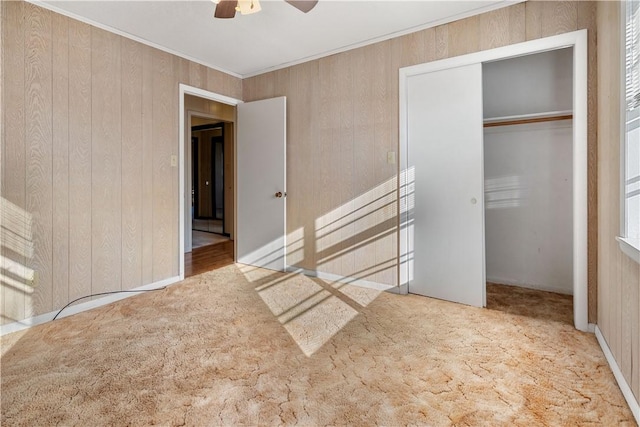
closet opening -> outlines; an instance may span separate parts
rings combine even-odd
[[[536,316],[543,315],[570,323],[573,319],[572,297],[574,284],[573,269],[573,57],[573,48],[570,47],[490,62],[482,63],[483,113],[485,262],[487,307],[509,310],[511,305],[522,305],[525,300],[530,302],[530,306],[517,308]],[[532,292],[524,289],[529,289],[543,292]]]
[[[565,321],[572,314],[575,328],[588,332],[588,279],[587,256],[588,221],[587,176],[587,31],[573,32],[402,68],[399,75],[400,151],[399,190],[399,281],[402,291],[479,307],[487,307],[487,292],[492,300],[492,283],[521,296],[522,306],[548,306],[547,312],[557,312],[555,306],[526,295],[549,291],[564,298]]]

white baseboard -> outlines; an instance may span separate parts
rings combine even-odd
[[[309,270],[293,266],[288,266],[284,269],[288,272],[299,273],[311,277],[316,277],[323,280],[348,284],[360,287],[395,293],[399,293],[399,287],[361,279],[344,276],[313,270]]]
[[[180,281],[180,277],[176,276],[129,290],[126,292],[108,295],[97,299],[77,304],[67,308],[57,317],[58,319],[66,317],[120,300],[127,298],[134,295],[133,291],[146,291],[170,285]],[[59,309],[51,312],[8,324],[2,325],[0,329],[0,336],[10,333],[22,330],[51,321],[59,311]]]
[[[486,281],[489,282],[501,285],[512,286],[530,289],[550,292],[568,295],[573,295],[573,289],[571,286],[569,289],[558,287],[531,284],[519,283],[515,281],[507,279],[487,276]]]
[[[640,425],[640,403],[635,398],[630,386],[627,382],[622,373],[605,339],[597,325],[595,327],[595,334],[598,342],[607,360],[617,382],[635,418],[638,425]]]

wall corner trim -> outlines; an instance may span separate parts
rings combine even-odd
[[[619,387],[633,414],[637,423],[640,425],[640,403],[635,398],[630,386],[625,379],[620,368],[617,363],[605,339],[597,325],[595,325],[595,334],[598,342],[607,360],[617,382]]]
[[[114,294],[68,307],[57,317],[60,319],[66,317],[85,311],[102,306],[136,295],[135,290],[140,292],[152,290],[173,284],[180,281],[180,277],[176,276],[132,289],[122,293]],[[25,319],[20,321],[2,325],[0,331],[0,336],[23,330],[52,321],[59,309],[51,312]]]

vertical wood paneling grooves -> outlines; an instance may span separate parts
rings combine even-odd
[[[92,151],[91,146],[92,125],[91,56],[91,27],[73,20],[69,20],[69,166],[69,252],[69,300],[89,294],[91,290],[92,264],[92,252],[91,231],[92,227],[91,200]]]
[[[572,1],[554,1],[544,5],[541,16],[542,22],[542,31],[541,36],[545,37],[568,32],[577,30],[577,12],[578,2]]]
[[[52,14],[53,40],[53,203],[53,298],[52,307],[59,307],[65,305],[69,300],[69,144],[69,20],[64,16],[57,14]]]
[[[620,127],[617,121],[621,114],[619,89],[621,84],[620,62],[620,54],[618,49],[610,49],[609,63],[611,67],[608,84],[611,95],[609,99],[605,98],[605,102],[609,101],[608,112],[608,120],[609,131],[608,135],[611,139],[607,141],[609,148],[604,156],[609,168],[610,177],[616,176],[615,180],[610,178],[604,181],[608,185],[607,195],[609,199],[608,210],[608,234],[604,241],[610,257],[609,261],[612,268],[606,270],[607,275],[609,298],[609,310],[608,314],[610,330],[607,341],[613,354],[620,363],[621,357],[621,305],[622,301],[621,286],[622,274],[621,270],[622,254],[618,249],[618,245],[614,238],[619,232],[620,206],[619,202],[620,186],[620,155],[618,149],[621,136]],[[617,8],[613,8],[612,12],[618,13]],[[611,37],[618,37],[614,33]],[[614,39],[612,43],[617,46]]]
[[[336,134],[335,129],[338,123],[337,110],[337,91],[335,81],[331,78],[337,74],[336,55],[319,59],[319,66],[320,108],[317,120],[318,132],[318,145],[319,150],[317,160],[320,166],[320,172],[315,189],[330,189],[326,191],[317,191],[316,214],[307,220],[311,227],[311,235],[304,240],[314,242],[315,247],[310,247],[305,253],[305,259],[315,259],[313,265],[321,271],[333,271],[335,263],[323,259],[322,251],[338,242],[330,235],[320,235],[320,228],[323,224],[316,221],[331,210],[337,208],[339,204],[335,197],[338,191],[332,180],[334,159],[333,154],[338,147],[335,144]]]
[[[27,166],[26,173],[27,180],[26,189],[26,210],[33,215],[33,234],[34,250],[33,259],[26,263],[37,273],[34,280],[35,288],[31,304],[27,303],[25,310],[25,316],[32,316],[52,310],[52,171],[52,66],[51,13],[30,4],[25,4],[26,17],[25,52],[26,56],[25,67],[25,129]]]
[[[219,71],[212,69],[208,68],[206,69],[207,77],[206,89],[210,91],[216,92],[216,90],[219,92],[223,92],[223,84],[222,73],[218,72]]]
[[[612,292],[611,279],[611,272],[615,269],[617,253],[611,250],[613,242],[608,241],[618,232],[615,228],[617,221],[611,207],[617,199],[617,186],[612,188],[612,181],[610,177],[618,175],[618,162],[612,164],[611,159],[613,144],[611,140],[619,136],[612,121],[615,117],[619,117],[618,104],[619,98],[616,92],[616,82],[620,82],[616,76],[619,72],[618,67],[607,67],[602,64],[616,64],[619,58],[615,48],[599,49],[598,78],[598,89],[600,93],[607,93],[607,96],[598,96],[598,126],[599,134],[608,138],[598,138],[598,174],[603,178],[598,180],[598,201],[599,237],[598,260],[600,266],[598,270],[598,325],[611,349],[614,349],[613,339],[615,338],[611,313]],[[611,16],[603,17],[611,11],[609,7],[598,5],[598,19],[603,18],[598,24],[598,44],[604,46],[615,46],[614,35],[609,31],[605,31],[607,21],[611,20]]]
[[[264,99],[265,98],[271,98],[276,96],[275,86],[275,82],[276,72],[270,72],[259,77],[265,79],[260,84]]]
[[[353,84],[356,77],[353,62],[354,51],[349,51],[337,57],[338,75],[342,78],[336,78],[338,95],[337,122],[339,126],[336,141],[338,145],[333,153],[337,156],[335,164],[340,165],[341,174],[333,174],[333,188],[339,189],[339,216],[344,219],[345,224],[338,232],[339,244],[336,248],[344,254],[339,257],[340,263],[334,273],[350,277],[354,272],[354,258],[353,247],[355,242],[354,235],[354,224],[347,220],[353,216],[355,205],[353,200],[354,194],[353,190],[356,177],[355,164],[354,139]]]
[[[289,169],[291,171],[287,176],[288,185],[295,184],[296,194],[295,203],[287,207],[287,216],[292,215],[295,221],[294,229],[302,228],[303,247],[299,249],[298,257],[302,257],[301,267],[313,270],[317,267],[317,252],[316,221],[322,208],[323,198],[320,190],[319,179],[309,180],[300,180],[299,177],[307,173],[317,177],[321,175],[321,163],[324,150],[322,144],[329,143],[328,111],[324,102],[327,98],[322,93],[324,80],[320,71],[322,65],[318,60],[304,67],[308,74],[300,76],[301,66],[292,68],[290,73],[286,70],[278,70],[276,76],[278,92],[287,94],[287,101],[290,106],[289,111],[296,109],[296,116],[308,126],[306,135],[310,135],[308,140],[304,141],[305,136],[299,134],[298,122],[292,119],[288,124],[288,132],[296,138],[291,140],[287,153],[291,152],[295,156],[286,163],[294,162],[298,163]],[[282,84],[290,84],[290,89],[282,88]],[[297,94],[304,94],[300,98]]]
[[[154,227],[153,218],[154,214],[153,205],[154,196],[153,191],[153,157],[154,147],[153,130],[154,126],[153,107],[153,49],[143,45],[142,50],[142,171],[142,195],[139,206],[142,213],[142,283],[153,283],[153,267],[154,263],[153,256]]]
[[[242,79],[234,77],[228,77],[232,79],[232,92],[230,96],[237,99],[242,99],[243,91]]]
[[[510,8],[503,8],[480,15],[480,49],[484,50],[504,46],[510,44],[510,32],[505,31],[505,28],[510,28],[509,24],[510,18]]]
[[[512,6],[508,8],[509,12],[509,39],[511,44],[522,42],[526,41],[526,3],[519,3],[519,4]]]
[[[286,129],[287,135],[286,158],[286,184],[287,188],[286,209],[287,255],[286,261],[288,265],[304,266],[303,254],[294,251],[298,244],[295,234],[290,234],[302,226],[301,221],[304,216],[302,200],[305,196],[304,186],[306,183],[300,180],[290,179],[290,177],[300,176],[302,168],[308,164],[305,148],[311,142],[302,135],[304,127],[295,125],[303,120],[303,114],[308,110],[304,107],[305,93],[301,91],[299,97],[287,98],[287,117]],[[291,73],[287,73],[287,86],[291,86],[296,92],[300,86],[299,82],[303,77],[298,78],[300,66],[291,68]],[[278,91],[278,95],[282,95],[282,92]]]
[[[153,127],[152,131],[153,139],[153,191],[153,281],[160,280],[171,276],[172,270],[172,192],[172,172],[170,166],[170,157],[172,153],[173,118],[172,96],[173,68],[171,55],[154,49],[153,54]]]
[[[611,263],[611,252],[607,250],[606,237],[612,235],[610,216],[609,207],[612,203],[612,194],[607,181],[599,178],[598,183],[598,211],[600,242],[598,250],[598,258],[601,268],[598,269],[598,325],[604,336],[609,340],[610,332],[609,311],[607,305],[609,301],[609,270]],[[598,151],[598,174],[603,177],[612,176],[608,159],[608,153],[610,149],[607,145],[601,142],[599,137]],[[610,127],[609,119],[611,112],[604,96],[598,96],[598,109],[601,114],[598,120],[598,129],[603,132]],[[598,75],[598,90],[602,92],[607,85],[611,89],[609,69],[599,66]],[[607,32],[602,32],[598,34],[601,43],[606,44]],[[600,61],[610,60],[611,51],[607,51],[607,57],[600,51]]]
[[[203,87],[203,81],[205,80],[203,74],[204,66],[190,61],[189,66],[190,80],[190,84],[196,87]]]
[[[142,66],[142,44],[122,38],[121,42],[122,100],[122,148],[122,243],[122,283],[124,289],[142,286],[142,210],[139,204],[143,197],[142,176]]]
[[[449,33],[448,52],[450,57],[476,52],[480,49],[480,17],[476,15],[471,17],[448,24],[449,28],[448,35]]]
[[[341,114],[340,107],[340,79],[349,79],[343,73],[339,59],[342,55],[336,55],[327,63],[328,67],[322,76],[328,81],[329,101],[326,106],[329,110],[329,121],[327,125],[329,140],[327,144],[323,144],[322,161],[322,167],[325,172],[325,183],[321,187],[331,189],[328,194],[323,194],[323,202],[318,217],[324,218],[324,225],[340,217],[341,211],[337,211],[341,207],[342,185],[350,185],[344,182],[345,178],[342,172],[343,165],[341,161],[341,148],[339,143]],[[323,263],[322,271],[338,274],[342,266],[340,257],[336,253],[341,247],[341,232],[336,226],[333,231],[326,231],[322,239],[322,250],[318,256],[318,261]],[[325,216],[334,210],[333,217]]]
[[[242,81],[242,99],[246,101],[255,100],[255,93],[254,89],[256,80],[255,78],[249,78]]]
[[[289,67],[284,69],[281,69],[274,72],[274,90],[275,96],[284,96],[288,97],[291,91]],[[317,82],[317,62],[313,62],[307,65],[310,69],[311,74],[308,78],[309,88],[315,95],[317,95],[315,86]]]
[[[7,207],[2,209],[2,256],[15,264],[11,270],[11,278],[24,285],[27,277],[26,260],[32,256],[32,238],[30,217],[26,210],[26,188],[25,95],[25,72],[24,11],[22,2],[2,2],[4,24],[2,29],[3,105],[2,109],[4,136],[2,143],[2,179],[1,188],[3,201]],[[12,286],[3,280],[0,284],[2,288],[3,311],[2,322],[8,323],[25,318],[25,303],[28,295],[16,286]],[[17,247],[9,248],[10,238],[23,242]],[[14,214],[9,212],[8,206],[15,206]],[[11,108],[5,107],[11,104]]]
[[[185,256],[180,252],[179,243],[179,213],[181,201],[180,202],[179,179],[179,170],[177,162],[175,166],[171,166],[170,171],[172,194],[170,201],[172,208],[172,217],[168,228],[172,231],[171,248],[171,277],[179,276],[179,267],[180,261],[178,257]],[[172,110],[169,122],[172,126],[169,136],[170,151],[178,160],[179,146],[179,125],[176,119],[179,115],[179,104],[178,100],[179,96],[180,68],[180,58],[171,55],[172,61],[172,80],[170,84],[170,98]]]
[[[386,62],[388,69],[386,82],[386,87],[388,99],[399,100],[399,69],[401,66],[401,56],[393,54],[395,50],[392,41],[389,41],[385,49],[390,53]],[[399,155],[399,102],[387,102],[386,105],[387,128],[386,133],[386,151],[395,151]],[[443,25],[435,28],[435,54],[437,59],[441,59],[448,56],[448,25]],[[397,232],[390,235],[386,243],[381,241],[383,248],[380,252],[397,256],[398,245]],[[397,161],[394,170],[394,174],[390,175],[389,178],[396,177],[396,186],[395,203],[384,211],[385,216],[391,212],[395,221],[397,227],[399,218],[395,214],[397,203],[397,192],[399,165]],[[397,283],[398,268],[397,270],[397,263],[391,271],[391,281],[382,283],[394,284]],[[381,172],[385,169],[378,167]],[[382,175],[384,181],[384,173]]]
[[[376,69],[375,46],[369,46],[362,49],[355,50],[352,57],[352,67],[354,71],[353,90],[353,115],[354,141],[353,158],[354,181],[352,199],[359,201],[353,205],[354,211],[352,215],[354,221],[353,234],[357,237],[353,243],[354,262],[353,271],[349,277],[360,277],[370,280],[374,280],[375,270],[375,243],[369,240],[376,230],[375,198],[378,196],[375,183],[376,151],[369,149],[375,137],[373,93],[375,89],[375,74],[369,71]],[[420,51],[424,54],[424,39],[421,33],[415,33],[420,35]]]
[[[391,42],[375,44],[373,55],[376,62],[382,61],[382,66],[374,67],[375,71],[373,80],[372,93],[374,140],[374,170],[373,182],[377,185],[388,183],[383,187],[385,200],[390,202],[398,199],[395,194],[397,182],[387,183],[397,174],[398,164],[386,164],[386,153],[390,151],[397,152],[397,144],[392,133],[391,117],[388,113],[389,107],[387,99],[395,92],[387,83],[394,79],[389,52],[391,48]],[[395,216],[388,214],[395,208],[395,203],[388,205],[376,211],[374,216],[376,225],[375,231],[377,235],[388,233],[385,237],[375,239],[375,265],[381,267],[373,280],[381,283],[396,284],[396,270],[387,266],[393,263],[396,245],[395,233],[389,228],[396,226],[389,221]],[[436,51],[435,41],[436,35],[435,29],[428,29],[425,34],[426,53],[424,57],[435,59]]]
[[[587,99],[588,107],[588,154],[587,165],[588,171],[597,171],[597,120],[598,114],[597,91],[597,48],[596,37],[597,33],[596,18],[596,4],[592,2],[578,2],[578,28],[588,28],[588,51],[591,58],[588,62],[588,95]],[[588,280],[589,284],[588,289],[589,310],[588,317],[590,323],[596,323],[597,317],[597,286],[598,274],[597,270],[598,238],[598,192],[597,173],[588,173]]]
[[[526,40],[531,40],[540,38],[542,34],[542,9],[545,2],[536,0],[530,0],[525,3],[525,23],[526,21],[525,34]]]
[[[121,154],[121,97],[120,38],[115,35],[92,27],[92,207],[92,293],[118,290],[122,287],[121,274],[122,229],[121,196],[122,163]]]
[[[449,39],[448,33],[449,27],[448,25],[441,25],[435,28],[436,34],[436,59],[441,59],[449,57],[448,39]]]
[[[327,127],[328,123],[328,106],[322,102],[328,98],[321,94],[324,79],[321,73],[321,63],[317,61],[310,65],[309,81],[313,88],[305,102],[314,107],[307,112],[312,137],[309,143],[311,156],[301,148],[297,154],[297,158],[301,160],[297,170],[303,174],[305,167],[318,178],[321,174],[321,161],[324,151],[322,144],[327,143],[330,136],[330,131]],[[301,208],[297,223],[303,227],[303,237],[304,247],[302,248],[303,266],[309,269],[316,269],[318,261],[317,246],[316,220],[322,208],[323,198],[318,196],[321,192],[320,181],[316,179],[306,182],[296,179],[300,174],[287,176],[288,182],[299,181],[297,185],[301,192],[298,203]],[[296,81],[297,86],[293,86],[294,90],[288,93],[288,100],[296,99],[295,95],[305,82]],[[279,70],[278,74],[286,77],[278,80],[285,81],[287,75]],[[295,122],[292,122],[292,129],[296,129]]]
[[[401,52],[401,63],[403,67],[418,64],[425,62],[425,56],[426,52],[424,32],[420,32],[412,33],[392,40],[392,45]],[[361,70],[362,73],[369,74],[368,70]]]
[[[179,62],[179,72],[178,77],[179,83],[183,83],[185,84],[192,85],[190,79],[190,66],[189,68],[190,61],[187,60],[182,58],[178,58]]]
[[[425,50],[424,57],[425,62],[435,61],[437,57],[436,52],[436,28],[429,28],[424,30],[423,29],[424,45]],[[382,71],[386,71],[389,69],[389,65],[383,66],[385,67],[380,67]],[[375,45],[375,47],[379,47],[384,45],[383,43],[379,43]]]

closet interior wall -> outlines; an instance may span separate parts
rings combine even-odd
[[[485,193],[485,249],[487,281],[573,295],[572,196],[572,96],[573,48],[557,50],[483,64],[484,163]],[[488,122],[501,125],[487,127]],[[527,122],[532,118],[543,121]]]

